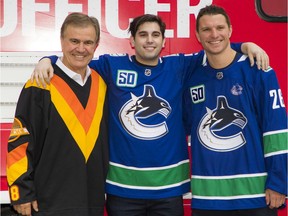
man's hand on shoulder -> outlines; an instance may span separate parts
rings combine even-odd
[[[51,64],[51,60],[48,58],[42,58],[37,64],[32,74],[30,79],[33,84],[34,80],[35,80],[38,86],[44,85],[42,86],[46,88],[46,84],[49,84],[51,79],[53,76],[54,72],[53,68]]]
[[[265,51],[259,46],[257,44],[250,42],[246,42],[242,44],[241,49],[243,53],[247,54],[250,60],[251,65],[252,67],[255,63],[255,58],[258,69],[267,70],[269,67],[269,57]]]

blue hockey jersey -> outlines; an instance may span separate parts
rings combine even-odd
[[[186,129],[191,138],[192,169],[191,174],[192,208],[198,209],[217,210],[247,209],[265,207],[265,189],[268,188],[283,194],[287,194],[287,115],[281,91],[279,87],[275,72],[271,69],[264,71],[258,70],[256,66],[251,69],[248,57],[239,53],[233,63],[222,69],[211,69],[204,56],[202,66],[197,69],[189,81],[189,87],[184,94],[185,100],[184,119],[186,123]]]
[[[182,121],[182,97],[184,89],[184,84],[187,79],[188,71],[193,71],[199,55],[183,55],[183,54],[168,56],[159,59],[159,64],[154,67],[145,66],[135,62],[135,58],[125,54],[126,55],[104,55],[91,62],[90,66],[99,72],[107,84],[110,110],[110,120],[109,124],[110,132],[110,163],[106,189],[107,193],[123,197],[134,198],[156,199],[177,196],[189,192],[190,188],[190,183],[188,151],[184,127]]]

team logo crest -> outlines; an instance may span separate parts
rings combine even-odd
[[[237,83],[238,84],[233,85],[232,90],[231,88],[231,93],[234,95],[241,95],[243,90],[243,87]]]
[[[157,113],[164,117],[166,120],[172,110],[168,102],[162,98],[157,95],[153,86],[149,85],[145,85],[144,90],[142,95],[138,97],[131,93],[131,99],[124,104],[119,113],[119,117],[122,124],[126,131],[133,136],[139,139],[148,140],[157,139],[163,136],[168,133],[168,128],[165,120],[163,121],[152,124],[147,123],[150,122],[154,122],[151,120]]]
[[[224,75],[223,76],[223,72],[218,72],[216,75],[217,79],[220,79],[218,80],[223,79]]]
[[[151,76],[152,72],[151,69],[146,69],[144,73],[146,76]]]
[[[234,150],[239,148],[245,144],[246,142],[245,138],[242,132],[243,129],[247,123],[247,118],[239,111],[230,107],[227,102],[227,99],[223,96],[219,96],[217,99],[217,105],[216,109],[212,110],[206,107],[207,113],[203,117],[200,122],[198,128],[198,137],[202,144],[207,148],[214,151],[219,151],[225,152]]]
[[[12,142],[16,140],[22,136],[28,135],[30,134],[27,128],[25,127],[23,127],[22,123],[19,119],[15,117],[14,120],[10,134],[8,142]]]

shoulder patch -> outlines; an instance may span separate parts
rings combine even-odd
[[[21,136],[25,135],[29,135],[30,134],[27,128],[23,126],[21,122],[18,118],[14,118],[14,120],[10,134],[8,142],[12,142],[16,140]]]

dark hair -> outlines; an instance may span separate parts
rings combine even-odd
[[[75,12],[68,15],[64,21],[61,27],[61,36],[63,39],[65,31],[67,27],[67,26],[71,25],[79,27],[86,27],[90,25],[94,27],[96,34],[96,44],[98,44],[100,39],[100,26],[98,20],[94,17],[86,15],[87,14],[79,13]]]
[[[207,15],[216,15],[220,14],[224,16],[228,25],[229,29],[231,25],[230,19],[228,15],[225,10],[221,7],[216,5],[210,5],[201,9],[198,14],[196,21],[196,27],[197,33],[199,30],[199,21],[202,16]]]
[[[130,24],[130,26],[128,32],[131,32],[132,37],[135,37],[136,33],[139,28],[139,26],[147,22],[155,22],[159,25],[161,33],[164,39],[165,35],[166,24],[162,21],[161,17],[155,15],[149,14],[145,14],[140,16],[139,16],[133,19],[133,20]]]

